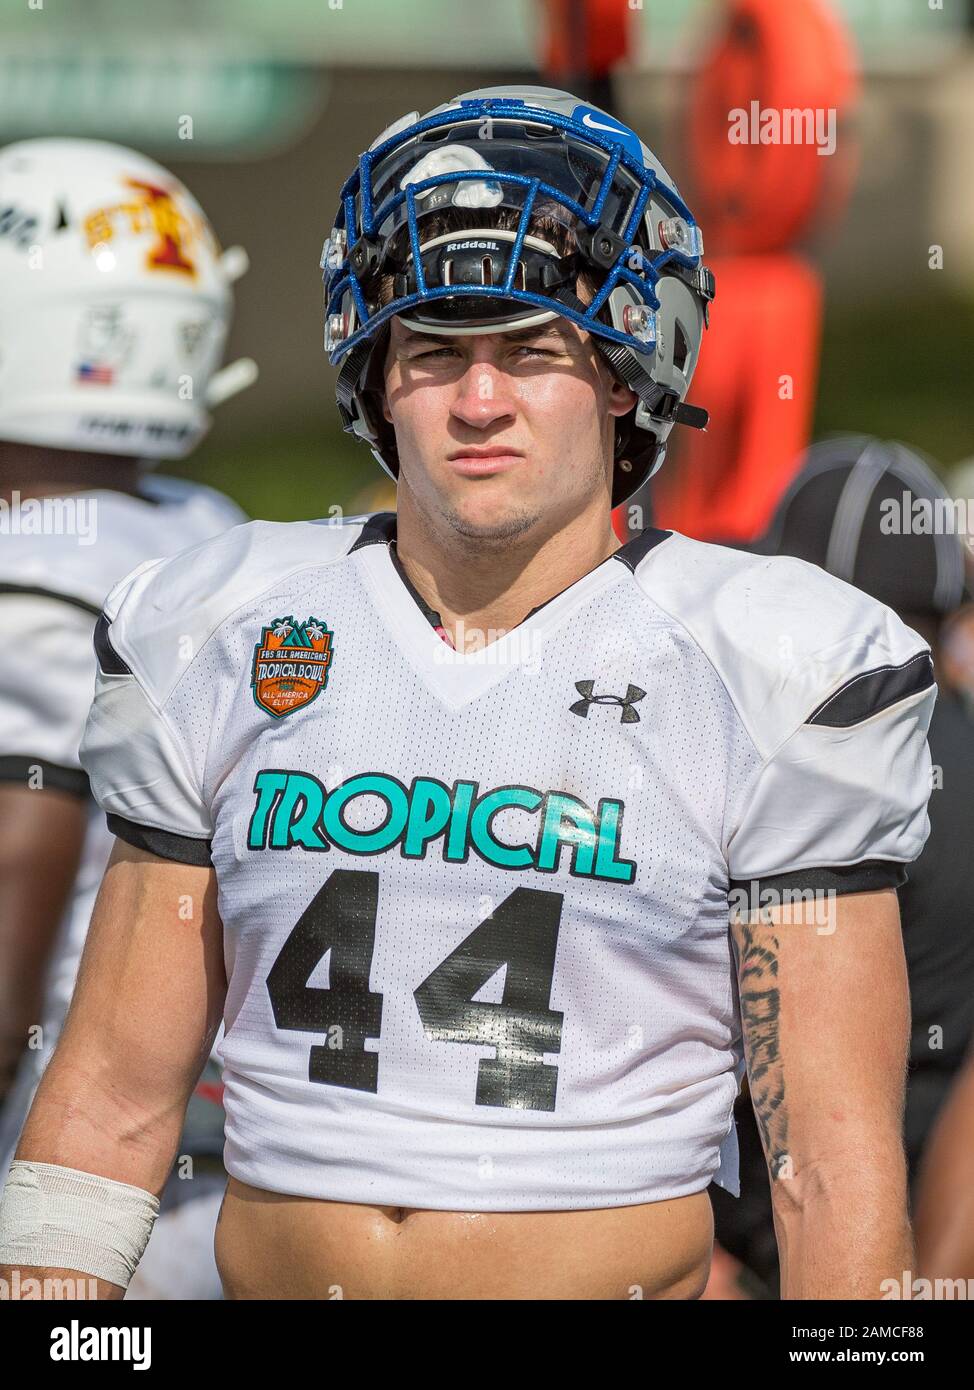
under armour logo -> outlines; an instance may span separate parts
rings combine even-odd
[[[640,716],[633,707],[635,703],[645,697],[646,692],[633,684],[629,683],[625,696],[609,695],[593,696],[594,680],[583,680],[575,683],[575,688],[583,698],[571,705],[570,711],[582,717],[587,717],[589,707],[594,704],[617,705],[622,707],[621,723],[639,722]]]

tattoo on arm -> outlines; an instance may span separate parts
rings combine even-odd
[[[738,973],[742,1026],[751,1097],[772,1179],[780,1178],[788,1157],[785,1091],[779,1034],[780,1002],[777,984],[779,942],[767,925],[739,921],[734,928],[739,959]]]

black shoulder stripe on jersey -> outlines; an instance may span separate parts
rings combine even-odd
[[[163,858],[198,866],[212,867],[211,841],[181,835],[142,825],[111,813],[107,813],[108,829],[119,838],[134,846]]]
[[[102,611],[99,616],[94,633],[94,647],[99,666],[103,673],[109,675],[132,675],[131,670],[113,648],[110,638],[110,621]]]
[[[673,534],[671,531],[658,529],[651,526],[645,529],[638,535],[615,551],[611,557],[621,562],[634,572],[639,564],[652,549]]]
[[[23,755],[2,755],[0,759],[0,781],[24,783],[40,769],[41,775],[41,788],[61,790],[82,798],[87,798],[90,792],[88,775],[84,770],[54,763],[42,758]]]
[[[821,704],[806,720],[807,724],[835,727],[849,727],[861,722],[894,704],[933,685],[934,679],[932,660],[929,652],[921,652],[898,666],[883,666],[853,677]]]
[[[785,892],[791,893],[831,891],[838,895],[880,890],[891,887],[898,888],[907,882],[907,871],[901,862],[879,860],[867,860],[851,866],[807,868],[754,879],[731,879],[730,892],[747,894],[755,911],[761,906],[761,896],[767,889],[778,898]]]
[[[396,540],[396,512],[381,512],[370,516],[364,525],[361,533],[349,550],[349,555],[358,549],[371,544],[387,544],[392,540]]]
[[[30,585],[23,585],[10,582],[0,582],[0,595],[5,594],[43,597],[60,601],[97,616],[101,611],[99,606],[75,595],[48,589],[42,586]]]

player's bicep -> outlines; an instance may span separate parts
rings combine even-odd
[[[215,873],[212,868],[163,859],[117,840],[93,912],[72,1004],[52,1066],[74,1067],[90,1076],[109,1075],[111,1083],[133,1105],[144,1104],[154,1113],[172,1108],[181,1114],[211,1049],[223,1012],[226,982]]]
[[[0,930],[0,1096],[9,1086],[20,1051],[27,1043],[27,1029],[40,1018],[42,984],[59,925],[70,896],[78,868],[87,822],[87,802],[71,793],[53,789],[30,789],[17,783],[0,781]]]
[[[838,1174],[898,1153],[909,1037],[909,996],[896,893],[887,890],[839,895],[779,906],[731,922],[737,959],[742,1025],[751,1097],[773,1179],[790,1179],[794,1193],[808,1195],[808,1187],[825,1173]]]

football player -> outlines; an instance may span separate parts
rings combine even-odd
[[[697,1298],[706,1284],[712,1243],[711,1180],[738,1190],[733,1107],[746,1062],[774,1182],[787,1297],[878,1297],[880,1278],[903,1268],[910,1242],[899,1123],[909,1020],[895,887],[925,841],[929,769],[925,732],[935,692],[927,646],[889,610],[805,562],[749,555],[648,528],[620,548],[609,517],[660,463],[671,427],[706,420],[686,399],[713,290],[698,227],[667,172],[630,128],[563,91],[517,86],[474,91],[386,129],[346,183],[325,252],[326,332],[343,420],[398,481],[397,511],[332,523],[252,524],[138,571],[113,590],[98,628],[100,676],[81,757],[116,838],[66,1029],[27,1123],[0,1210],[0,1259],[10,1268],[87,1271],[105,1297],[121,1297],[150,1229],[197,1066],[224,1015],[228,1185],[216,1241],[229,1298]]]
[[[187,455],[208,428],[207,406],[252,378],[254,365],[246,361],[218,371],[232,306],[232,283],[246,266],[241,250],[222,252],[202,208],[165,169],[133,151],[96,141],[39,138],[0,151],[0,507],[0,624],[4,653],[0,668],[0,1089],[0,1170],[5,1175],[33,1093],[58,1037],[76,977],[83,941],[112,840],[79,761],[78,750],[97,669],[92,641],[97,616],[110,588],[141,561],[178,551],[246,519],[232,501],[211,489],[148,472],[144,462]],[[210,1251],[222,1181],[217,1164],[171,1186],[164,1216],[137,1282],[155,1297],[220,1291]],[[194,1104],[180,1153],[212,1164],[223,1143],[216,1069]],[[163,1272],[171,1227],[183,1267],[175,1279]],[[200,1231],[196,1260],[183,1230]]]

